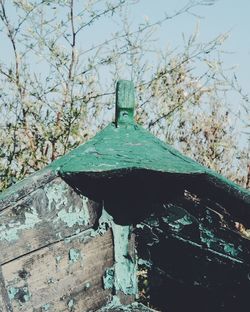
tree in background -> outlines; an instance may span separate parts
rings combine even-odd
[[[168,50],[160,51],[154,48],[155,31],[158,26],[179,15],[191,13],[196,6],[212,5],[214,1],[191,1],[173,15],[167,15],[155,22],[146,21],[142,24],[131,25],[128,10],[138,2],[127,0],[77,0],[12,0],[8,1],[0,0],[1,41],[6,43],[8,54],[0,60],[0,145],[0,189],[4,189],[13,183],[39,169],[91,137],[113,119],[114,85],[116,80],[125,77],[133,80],[136,86],[138,105],[136,115],[137,121],[162,139],[175,145],[178,149],[207,166],[214,169],[246,187],[250,187],[249,154],[239,146],[239,135],[236,131],[239,117],[227,104],[226,94],[235,91],[244,99],[245,110],[249,109],[247,97],[238,85],[236,75],[231,80],[223,69],[219,56],[219,51],[227,36],[222,34],[208,43],[198,43],[198,29],[184,43],[182,51]],[[104,23],[113,23],[115,31],[105,33]]]

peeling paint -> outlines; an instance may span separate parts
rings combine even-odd
[[[57,215],[58,217],[53,221],[54,223],[58,222],[58,219],[62,221],[67,224],[68,227],[72,227],[75,225],[87,225],[89,221],[89,216],[87,208],[86,209],[82,209],[70,207],[69,206],[68,211],[65,209],[60,210]],[[85,208],[85,207],[86,206],[82,207]]]
[[[45,190],[48,200],[48,210],[59,210],[56,217],[53,221],[54,224],[60,221],[64,222],[68,227],[72,227],[75,225],[88,225],[90,218],[88,208],[87,202],[88,204],[88,198],[84,197],[82,199],[82,207],[74,207],[71,205],[69,206],[67,194],[69,192],[68,185],[63,182],[56,184],[57,183],[45,185]]]
[[[97,312],[108,312],[112,311],[129,312],[133,311],[150,312],[156,312],[156,310],[153,310],[147,307],[142,304],[137,302],[133,302],[132,304],[128,305],[122,305],[120,301],[118,296],[113,296],[111,301],[105,306],[98,310]]]
[[[77,249],[71,248],[69,251],[69,259],[71,263],[75,263],[76,262],[80,259],[81,259],[81,253],[79,249]]]
[[[47,197],[48,199],[48,210],[54,210],[54,207],[60,205],[60,209],[61,207],[62,206],[66,206],[68,202],[68,200],[66,196],[61,196],[66,192],[67,192],[66,184],[64,183],[52,183],[54,184],[49,184],[45,185],[44,189]]]
[[[212,243],[213,243],[217,242],[217,238],[215,236],[213,232],[205,228],[204,226],[200,224],[199,226],[200,232],[200,236],[201,242],[206,244],[208,248],[211,248]]]
[[[25,219],[24,224],[19,221],[17,223],[14,219],[14,222],[6,225],[1,225],[0,228],[0,240],[5,240],[9,242],[11,242],[15,241],[19,239],[19,232],[23,230],[26,230],[34,228],[36,224],[40,222],[37,212],[32,206],[29,211],[31,212],[26,212],[24,213]]]
[[[19,289],[14,287],[9,287],[8,290],[8,295],[10,300],[13,300],[18,292]]]
[[[115,272],[114,285],[116,290],[121,290],[126,294],[130,294],[130,295],[138,293],[137,284],[137,278],[136,276],[137,266],[135,262],[129,254],[128,249],[129,251],[128,245],[130,237],[131,231],[131,226],[124,226],[113,223],[114,244],[115,254],[115,262],[114,266]]]
[[[233,244],[227,243],[229,244],[224,245],[224,250],[227,254],[231,254],[230,255],[235,257],[238,256],[239,252],[238,247],[236,250]]]
[[[61,262],[62,257],[60,256],[56,256],[55,261],[56,259],[56,264],[59,264],[60,260]]]
[[[89,289],[91,286],[92,285],[88,282],[84,284],[84,289],[85,291]]]
[[[121,306],[121,303],[119,297],[116,295],[114,295],[109,303],[104,307],[97,311],[100,312],[105,312],[110,310],[111,309],[117,308],[117,307]]]
[[[42,311],[49,311],[50,307],[50,304],[48,303],[44,304],[42,307]]]
[[[141,258],[139,258],[137,262],[138,262],[138,265],[144,266],[150,268],[152,267],[152,262],[150,260],[146,260]]]
[[[20,304],[25,303],[29,301],[30,301],[31,295],[27,286],[23,286],[25,287],[9,287],[8,290],[8,295],[10,300],[15,300],[19,301]]]
[[[185,216],[177,220],[177,222],[183,225],[189,225],[193,223],[191,218],[187,215],[185,215]]]
[[[106,269],[103,277],[103,281],[104,289],[112,289],[114,286],[114,277],[115,273],[114,271],[114,267],[111,267]]]
[[[103,206],[102,214],[99,220],[99,226],[97,230],[91,232],[91,236],[102,235],[110,228],[112,229],[114,242],[114,254],[115,262],[113,267],[106,269],[105,273],[103,277],[103,283],[105,289],[110,288],[114,289],[115,293],[118,291],[121,291],[126,294],[135,294],[138,292],[137,285],[137,276],[136,278],[137,265],[135,261],[134,261],[129,254],[129,243],[130,237],[132,230],[130,226],[119,225],[114,222],[112,217]]]
[[[69,311],[73,311],[72,310],[74,307],[74,300],[72,299],[70,299],[67,304]]]
[[[215,253],[216,252],[226,253],[225,257],[226,256],[231,257],[237,257],[239,253],[241,250],[241,246],[236,247],[231,243],[227,242],[220,238],[216,237],[214,233],[210,230],[201,225],[199,227],[200,231],[200,235],[201,241],[202,242],[206,244],[208,248],[213,248]]]

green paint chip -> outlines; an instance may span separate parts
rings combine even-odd
[[[9,287],[8,290],[8,295],[10,300],[16,300],[20,302],[21,304],[30,301],[31,295],[27,286],[23,286],[25,287]]]
[[[79,249],[77,249],[71,248],[69,251],[69,259],[71,263],[75,263],[76,262],[80,259],[81,259],[81,253]]]
[[[42,307],[42,311],[49,311],[50,307],[50,304],[48,303],[44,304]]]
[[[75,300],[71,299],[69,300],[67,305],[70,311],[72,311],[72,310],[74,306],[74,301]]]
[[[232,245],[234,244],[226,244],[224,247],[224,251],[228,254],[232,256],[235,256],[235,258],[238,254],[239,253],[237,249],[234,249],[236,248]]]
[[[103,277],[103,283],[104,289],[112,289],[114,286],[114,282],[115,272],[113,267],[107,269],[106,270]]]

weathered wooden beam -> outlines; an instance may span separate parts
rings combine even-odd
[[[200,198],[194,194],[185,192],[183,196],[165,204],[156,206],[154,214],[144,221],[138,229],[138,255],[144,259],[141,263],[148,266],[148,289],[151,303],[163,311],[167,307],[170,311],[178,312],[184,309],[195,312],[206,311],[243,311],[248,302],[250,287],[250,240],[241,236],[235,225],[235,220],[226,208],[206,197]]]
[[[0,194],[0,211],[12,205],[15,205],[16,202],[33,192],[35,190],[47,183],[53,180],[57,175],[56,171],[52,170],[47,167],[42,170],[41,170],[18,182],[6,190],[1,193]]]
[[[6,287],[3,276],[2,272],[2,268],[0,265],[0,312],[13,312],[10,301],[8,295]]]
[[[10,207],[3,210],[0,214],[0,247],[1,251],[0,256],[0,263],[5,263],[14,259],[58,241],[62,240],[76,233],[79,233],[93,226],[97,219],[97,215],[100,210],[99,204],[92,201],[78,194],[60,178],[57,178],[42,186],[36,190],[30,193]]]
[[[111,230],[108,230],[105,234],[92,237],[94,233],[89,230],[71,238],[44,248],[3,265],[3,275],[7,291],[13,308],[13,312],[49,311],[53,312],[80,311],[96,310],[105,304],[111,296],[112,289],[103,290],[102,278],[106,269],[114,264],[113,252],[113,240]]]

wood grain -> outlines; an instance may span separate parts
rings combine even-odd
[[[102,279],[105,269],[113,265],[113,242],[111,230],[110,230],[102,236],[97,236],[93,238],[87,235],[89,231],[71,238],[71,242],[59,242],[16,260],[2,266],[5,282],[13,307],[13,312],[22,311],[28,312],[49,311],[57,312],[70,311],[88,311],[91,309],[95,310],[107,302],[111,295],[111,290],[103,290],[102,283]]]
[[[83,231],[93,226],[97,217],[99,204],[87,199],[87,198],[79,195],[59,177],[38,189],[19,201],[13,206],[6,209],[0,213],[0,217],[1,221],[0,226],[0,265],[23,255],[53,243],[64,239],[64,238]]]

